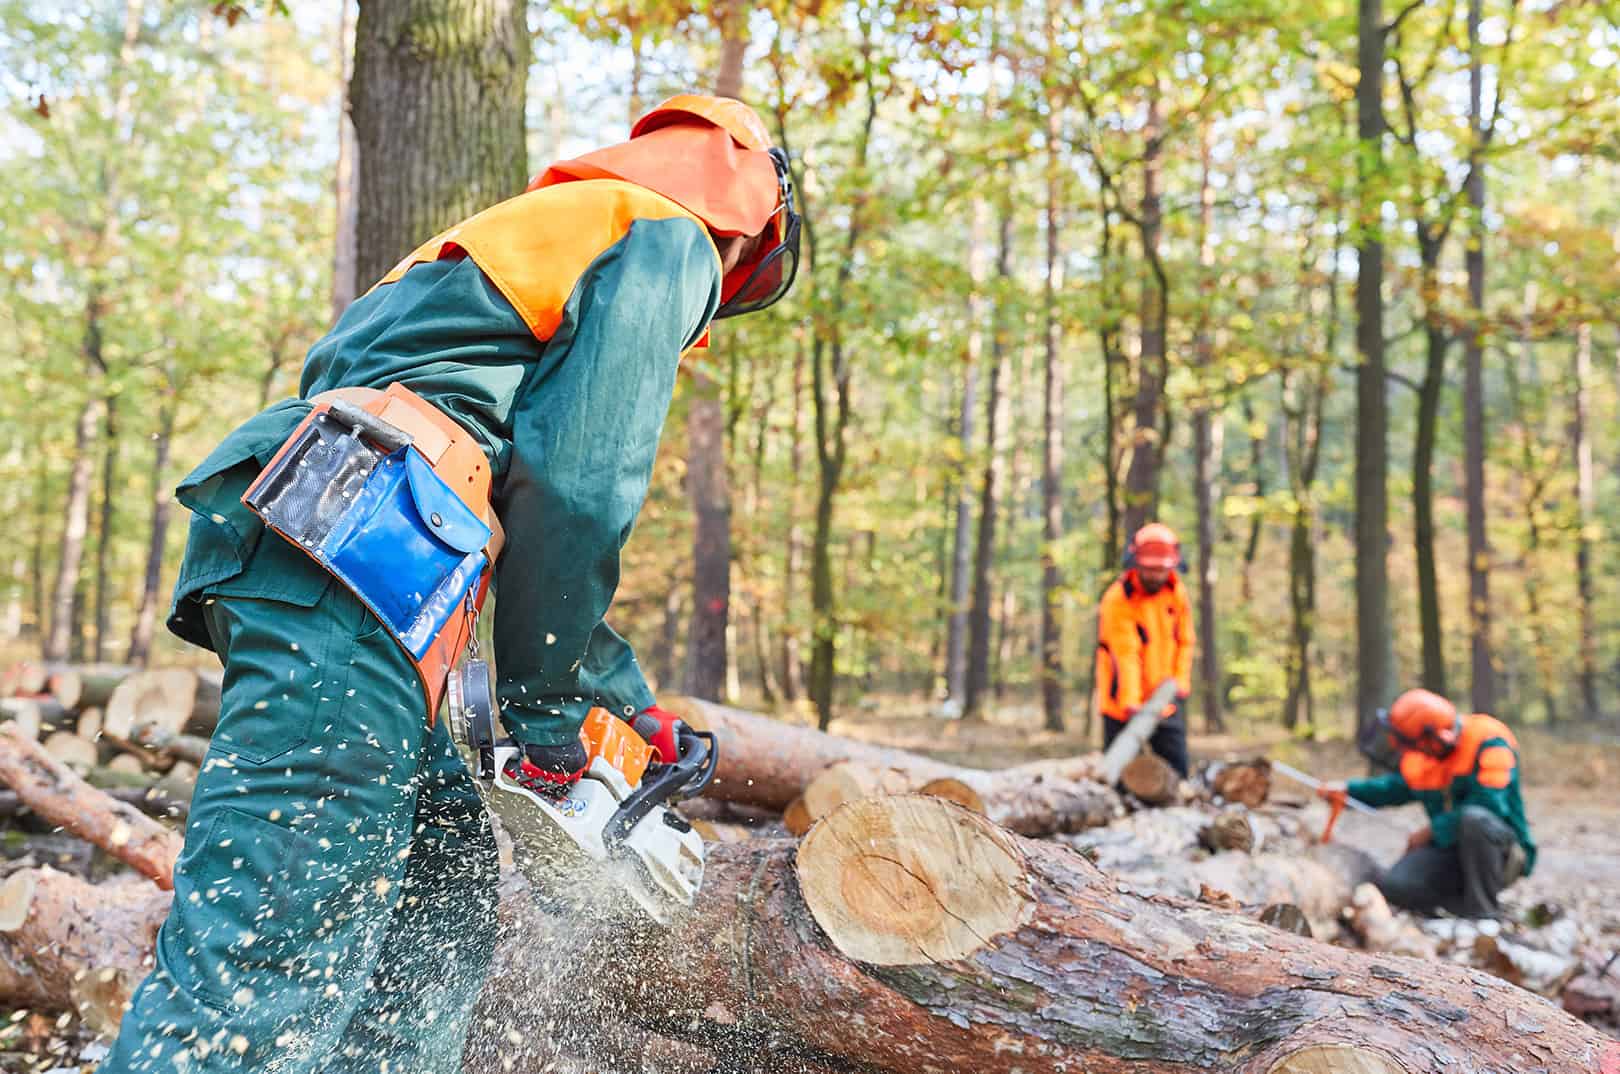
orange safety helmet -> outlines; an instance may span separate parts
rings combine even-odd
[[[713,317],[720,319],[763,309],[787,294],[798,268],[801,220],[796,210],[791,172],[785,151],[771,146],[769,132],[754,110],[737,99],[682,93],[663,102],[634,122],[629,140],[551,166],[528,185],[531,190],[573,180],[613,178],[636,184],[669,198],[702,220],[712,233],[720,237],[768,235],[752,258],[734,267],[722,283],[721,305]]]
[[[1178,537],[1170,527],[1161,523],[1155,522],[1143,525],[1133,536],[1126,554],[1130,566],[1141,566],[1174,569],[1180,566],[1182,558]]]
[[[1444,757],[1455,748],[1461,732],[1461,721],[1455,706],[1443,697],[1424,689],[1413,689],[1401,694],[1387,712],[1379,714],[1379,722],[1389,735],[1392,743],[1399,748],[1416,750],[1435,757]]]

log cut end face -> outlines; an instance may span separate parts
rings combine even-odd
[[[1269,1068],[1266,1074],[1407,1074],[1404,1068],[1381,1052],[1373,1049],[1336,1044],[1311,1046],[1284,1057]]]
[[[798,851],[796,869],[805,901],[815,919],[842,954],[870,965],[898,966],[945,962],[964,958],[986,946],[994,937],[1016,930],[1033,916],[1034,900],[1021,852],[1004,832],[964,808],[938,798],[921,796],[853,801],[832,812],[813,828]]]

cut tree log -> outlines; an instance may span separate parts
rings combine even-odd
[[[81,710],[88,707],[105,707],[118,684],[135,672],[134,668],[127,666],[98,664],[94,665],[66,665],[54,666],[49,669],[47,691],[69,710]]]
[[[29,737],[40,739],[62,730],[72,730],[76,725],[76,715],[47,694],[30,697],[16,697],[0,700],[0,716],[4,716],[27,732],[32,731]]]
[[[166,668],[137,671],[120,682],[113,691],[104,711],[104,733],[120,739],[130,739],[136,727],[152,726],[173,734],[211,735],[218,720],[220,693],[218,678],[187,669]]]
[[[806,834],[814,823],[814,818],[810,814],[805,804],[802,796],[794,798],[783,811],[782,820],[785,827],[791,835],[797,838]]]
[[[83,772],[95,767],[99,759],[97,745],[93,742],[80,737],[74,730],[55,731],[45,738],[41,746],[44,751],[61,763],[73,769]]]
[[[1216,768],[1210,777],[1209,784],[1212,792],[1227,802],[1239,804],[1252,809],[1262,805],[1269,799],[1271,784],[1271,763],[1264,759],[1225,763]]]
[[[154,724],[140,724],[133,728],[127,738],[104,728],[102,738],[139,757],[148,768],[167,769],[180,762],[185,762],[198,769],[203,764],[210,746],[210,740],[200,736],[176,733]]]
[[[980,795],[990,819],[1021,834],[1036,835],[1078,831],[1104,824],[1124,812],[1116,792],[1096,781],[1098,761],[1094,755],[1039,761],[993,772],[948,764],[910,752],[872,745],[692,698],[672,697],[660,702],[695,728],[714,731],[721,736],[718,773],[705,795],[780,811],[804,794],[811,782],[831,765],[848,761],[874,771],[902,773],[910,789],[941,779],[954,779]]]
[[[1161,806],[1176,802],[1179,796],[1180,780],[1178,773],[1163,759],[1152,753],[1140,753],[1125,766],[1120,775],[1119,783],[1128,792],[1148,805]]]
[[[1127,766],[1141,751],[1151,737],[1164,710],[1174,702],[1178,685],[1172,678],[1160,684],[1126,723],[1105,751],[1102,760],[1101,780],[1108,785],[1116,784]]]
[[[981,796],[969,786],[959,780],[951,778],[943,778],[929,781],[917,789],[917,793],[946,799],[980,815],[986,815],[987,809]]]
[[[619,936],[615,964],[604,969],[621,1015],[673,1035],[744,1036],[759,1054],[799,1055],[907,1074],[969,1070],[1061,1071],[1266,1074],[1384,1070],[1399,1074],[1481,1071],[1596,1071],[1609,1040],[1528,993],[1470,971],[1342,950],[1288,934],[1239,915],[1177,900],[1136,897],[1059,844],[1021,839],[939,798],[907,796],[861,799],[824,818],[800,847],[762,840],[716,847],[697,906],[673,928],[628,951]]]
[[[7,675],[8,693],[19,695],[38,695],[45,691],[49,677],[49,672],[45,666],[37,663],[24,661],[13,665]]]
[[[1239,851],[1247,853],[1254,849],[1255,833],[1246,810],[1239,807],[1229,807],[1218,814],[1199,834],[1199,843],[1212,851]]]
[[[12,1006],[21,1001],[57,1009],[75,1009],[96,1032],[114,1033],[131,994],[150,969],[157,931],[167,913],[172,896],[143,881],[108,882],[94,885],[46,866],[13,873],[0,887],[0,964],[25,969],[26,990],[18,994],[0,994],[0,1001]],[[0,979],[0,988],[15,983]]]
[[[0,781],[10,786],[34,812],[104,849],[165,889],[172,888],[173,866],[181,847],[182,837],[127,804],[111,799],[54,760],[42,747],[7,728],[0,728]]]

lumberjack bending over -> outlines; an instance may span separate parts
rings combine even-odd
[[[663,763],[673,764],[678,721],[657,707],[628,644],[603,621],[618,581],[620,552],[641,509],[681,355],[704,340],[711,320],[763,309],[786,293],[797,265],[798,227],[786,159],[751,109],[733,100],[681,95],[641,118],[626,141],[550,167],[524,192],[425,241],[349,309],[307,356],[299,392],[239,426],[177,490],[193,517],[169,625],[180,637],[219,653],[224,665],[222,713],[193,801],[170,912],[157,940],[155,969],[136,993],[103,1072],[453,1072],[495,942],[497,848],[476,787],[435,711],[491,580],[500,592],[494,627],[499,717],[517,742],[500,774],[535,793],[570,787],[590,762],[579,729],[596,706],[632,723]]]
[[[1522,804],[1516,739],[1506,725],[1486,714],[1460,715],[1450,702],[1431,692],[1417,688],[1401,695],[1379,721],[1400,755],[1398,771],[1375,777],[1324,785],[1316,793],[1330,800],[1348,796],[1377,808],[1421,801],[1430,823],[1409,837],[1406,853],[1377,883],[1390,903],[1417,912],[1446,911],[1465,918],[1498,917],[1498,893],[1534,867],[1536,851]]]

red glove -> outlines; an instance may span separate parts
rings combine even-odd
[[[635,716],[629,721],[633,730],[653,747],[658,760],[662,763],[672,763],[679,759],[677,731],[684,726],[680,718],[660,708],[655,704]]]

